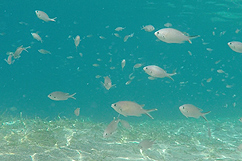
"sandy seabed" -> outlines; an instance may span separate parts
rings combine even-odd
[[[230,161],[237,161],[242,160],[242,147],[238,148],[242,141],[242,123],[238,121],[238,118],[231,118],[211,120],[207,122],[202,119],[194,119],[192,118],[172,121],[164,120],[152,120],[144,122],[135,123],[131,122],[132,129],[128,130],[120,125],[115,133],[110,138],[103,138],[103,132],[109,123],[100,123],[94,122],[86,118],[70,119],[60,117],[51,121],[42,120],[38,118],[34,119],[14,118],[1,118],[0,147],[0,161],[78,161],[123,161],[127,160],[134,161],[144,160],[165,161],[202,161],[206,160],[211,161],[221,160]],[[139,151],[138,143],[145,139],[155,140],[153,145],[149,150]]]

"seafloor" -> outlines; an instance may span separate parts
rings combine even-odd
[[[138,123],[130,122],[132,129],[128,130],[119,125],[117,131],[110,138],[103,138],[103,132],[109,123],[100,123],[92,121],[86,118],[70,119],[60,117],[51,121],[42,120],[38,118],[34,119],[18,118],[13,118],[1,117],[1,121],[0,161],[81,161],[118,161],[129,160],[133,161],[146,160],[169,161],[202,161],[206,160],[211,161],[220,160],[233,161],[242,160],[242,148],[237,148],[242,142],[242,123],[238,121],[238,118],[221,119],[211,120],[207,123],[202,119],[193,119],[193,118],[169,121],[163,120],[152,120]],[[151,139],[156,141],[151,148],[141,153],[138,147],[138,143],[145,139]]]

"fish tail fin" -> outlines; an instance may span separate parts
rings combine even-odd
[[[148,113],[150,112],[157,111],[157,109],[149,109],[151,110],[146,110],[145,109],[146,113],[144,113],[152,119],[155,119]]]
[[[206,120],[204,121],[208,121],[206,117],[204,116],[210,113],[212,111],[209,111],[205,113],[202,113],[202,117]]]
[[[22,50],[26,50],[25,51],[28,52],[27,49],[31,48],[31,46],[27,46],[29,47],[26,47]]]
[[[167,77],[173,81],[175,80],[170,76],[173,76],[177,74],[175,71],[174,73],[170,74],[169,73]]]
[[[55,22],[57,21],[55,20],[57,17],[53,18],[49,20]]]
[[[189,36],[188,42],[191,44],[192,44],[191,39],[194,39],[201,36],[199,35],[195,35],[193,36]]]
[[[75,100],[76,100],[76,98],[72,96],[76,95],[76,93],[73,94],[69,96],[69,97]]]

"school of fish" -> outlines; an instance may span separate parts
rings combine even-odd
[[[118,116],[117,118],[114,117],[112,121],[108,124],[104,130],[103,135],[105,139],[110,137],[116,133],[120,123],[127,130],[131,130],[132,128],[128,122],[120,118],[120,116],[123,117],[134,116],[139,117],[143,115],[146,115],[152,119],[155,119],[150,113],[158,110],[161,111],[163,110],[158,108],[160,107],[144,109],[144,104],[139,104],[134,101],[128,100],[117,100],[117,102],[111,104],[111,108],[109,104],[108,107],[110,108],[117,112]],[[201,37],[201,35],[195,35],[191,36],[188,34],[171,27],[172,25],[169,23],[165,24],[166,28],[161,28],[154,32],[155,28],[153,25],[145,25],[141,27],[141,30],[148,32],[147,34],[153,32],[153,36],[164,43],[172,44],[180,44],[188,42],[192,45],[192,40]],[[149,75],[148,78],[150,80],[162,79],[166,79],[174,81],[173,77],[176,77],[178,74],[174,68],[173,72],[168,72],[162,67],[166,67],[162,63],[156,64],[146,64],[138,62],[139,63],[134,64],[132,70],[134,71],[128,75],[129,79],[125,82],[122,82],[126,85],[129,85],[135,78],[135,71],[143,66],[141,71]],[[197,119],[201,117],[208,122],[206,115],[212,111],[202,112],[202,110],[194,105],[189,103],[181,105],[177,108],[186,118],[192,117]],[[22,45],[16,48],[15,52],[6,52],[7,58],[3,60],[8,64],[11,65],[22,56],[23,51],[29,53],[28,49],[32,46],[23,47]],[[62,91],[62,89],[57,89],[61,91],[50,92],[47,96],[50,100],[55,101],[65,101],[71,99],[76,100],[75,95],[77,93],[70,94]],[[96,79],[103,77],[104,81],[100,82],[107,91],[116,89],[114,88],[120,84],[113,84],[111,80],[112,76],[107,74],[102,76],[97,74]],[[36,17],[45,22],[56,22],[57,17],[51,18],[43,11],[35,10]],[[233,51],[238,53],[242,53],[242,42],[236,41],[232,41],[227,43],[228,47]],[[68,36],[73,39],[76,52],[78,51],[80,43],[85,39],[92,37],[94,35],[88,35],[82,38],[78,35],[74,36]],[[151,140],[143,140],[138,145],[141,150],[146,150],[152,147],[155,141]],[[38,32],[30,32],[35,42],[33,43],[44,43],[43,39]],[[121,38],[121,34],[127,27],[117,27],[113,30],[117,32],[112,34],[117,38]],[[123,58],[120,61],[119,68],[124,72],[130,62]],[[133,32],[124,36],[123,37],[123,42],[126,42],[131,39],[134,39],[135,35]],[[51,54],[51,52],[47,50],[43,49],[38,49],[38,52],[42,54]],[[92,64],[93,67],[98,68],[100,67],[99,62],[102,62],[102,59],[97,59],[97,63]],[[80,116],[80,108],[76,108],[74,112],[76,116]],[[229,75],[221,69],[217,69],[217,74],[222,74]],[[206,83],[210,83],[213,79],[212,77],[205,79]],[[100,39],[104,40],[107,38],[99,34]],[[111,70],[117,69],[113,65],[110,69]],[[73,56],[68,56],[67,59],[73,59]],[[226,85],[227,88],[230,88],[234,85]],[[207,48],[208,51],[212,51],[213,49]],[[238,120],[242,123],[242,117]],[[193,54],[190,51],[187,52],[191,55]],[[180,84],[184,84],[187,82],[180,82]],[[112,58],[110,58],[109,62],[112,62]],[[83,56],[82,53],[79,53],[80,56]]]

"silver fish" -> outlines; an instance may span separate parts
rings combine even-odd
[[[103,136],[104,138],[108,138],[109,137],[117,130],[119,121],[121,120],[119,119],[116,120],[114,117],[113,121],[110,122],[104,131]]]
[[[45,12],[37,10],[35,10],[35,12],[38,18],[46,22],[51,21],[55,22],[55,19],[58,17],[53,18],[49,18],[49,17]]]
[[[174,81],[172,77],[170,77],[177,74],[175,72],[171,74],[169,74],[163,69],[155,65],[148,65],[150,66],[145,66],[143,69],[147,74],[155,78],[162,78],[167,77],[173,81]]]
[[[75,93],[71,95],[69,93],[65,93],[60,91],[55,91],[57,92],[53,92],[48,95],[48,97],[52,100],[58,101],[67,100],[69,98],[75,99],[77,98],[73,97],[76,93]]]
[[[31,47],[30,46],[26,47],[22,47],[24,46],[22,44],[21,46],[17,48],[13,55],[15,59],[20,58],[20,54],[21,54],[23,50],[27,52],[28,52],[27,49]]]
[[[142,116],[140,115],[144,114],[148,115],[151,119],[155,119],[148,113],[154,111],[158,110],[157,109],[153,109],[147,110],[143,109],[144,105],[140,105],[134,102],[130,101],[118,101],[120,102],[113,103],[111,106],[114,110],[120,114],[121,114],[126,117],[127,116]]]
[[[199,35],[193,36],[186,36],[185,34],[178,30],[171,28],[164,28],[162,29],[161,29],[155,32],[154,35],[160,40],[167,43],[184,43],[184,41],[189,41],[187,42],[191,43],[193,43],[189,40],[192,39],[199,37]]]
[[[108,90],[117,84],[112,85],[111,79],[107,76],[105,77],[104,78],[104,82],[102,82],[103,86]]]
[[[228,46],[234,51],[240,53],[242,53],[242,43],[238,41],[231,41],[233,42],[228,42]]]
[[[180,105],[179,109],[183,115],[187,117],[187,118],[190,117],[199,118],[200,116],[202,117],[207,121],[206,117],[205,116],[205,115],[210,113],[212,111],[204,112],[206,113],[202,113],[200,112],[204,110],[200,109],[197,107],[191,104],[185,104],[181,106]]]

